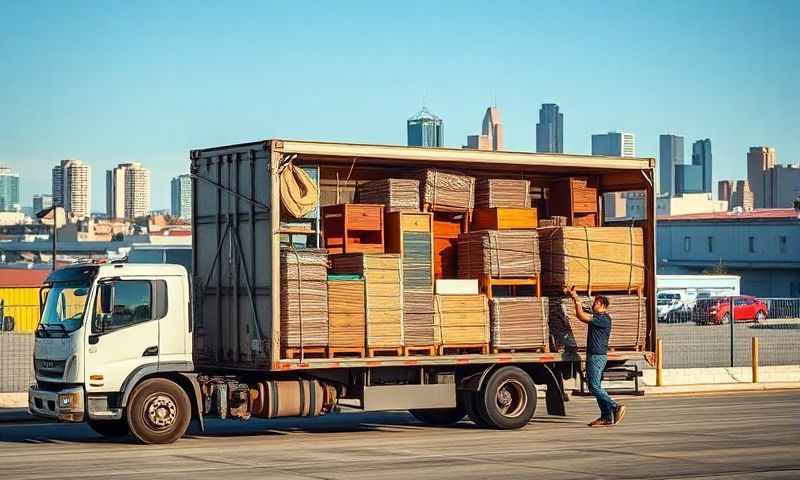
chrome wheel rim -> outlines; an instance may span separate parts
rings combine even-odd
[[[496,397],[496,405],[498,410],[504,417],[513,418],[520,416],[527,406],[527,394],[523,385],[518,381],[514,379],[507,379],[498,387]]]

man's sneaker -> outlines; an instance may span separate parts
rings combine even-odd
[[[604,427],[613,426],[614,422],[610,420],[602,418],[598,418],[587,425],[590,427]]]
[[[616,424],[620,423],[623,419],[626,411],[626,407],[625,406],[620,404],[616,408],[614,412],[614,422],[612,423]]]

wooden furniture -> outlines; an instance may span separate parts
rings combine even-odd
[[[535,229],[538,225],[538,217],[536,208],[476,208],[473,212],[471,230],[496,230]]]
[[[475,204],[476,208],[493,208],[497,207],[516,208],[526,208],[531,206],[530,187],[530,181],[522,179],[481,179],[476,182]]]
[[[322,208],[322,222],[324,245],[330,254],[347,253],[384,253],[384,224],[383,205],[373,204],[340,204]]]
[[[550,186],[549,211],[550,216],[567,216],[567,223],[571,226],[600,226],[598,205],[599,199],[596,179],[571,177],[557,180]]]
[[[434,275],[436,279],[445,278],[457,278],[458,272],[458,239],[461,233],[467,232],[469,223],[467,214],[463,213],[433,212],[434,263]]]

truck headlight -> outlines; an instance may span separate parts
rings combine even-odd
[[[78,401],[77,394],[73,393],[68,393],[66,394],[59,394],[58,399],[58,403],[59,409],[66,410],[74,407],[78,405]]]

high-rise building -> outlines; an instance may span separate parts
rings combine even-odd
[[[0,165],[0,212],[15,212],[20,210],[20,183],[19,174],[6,166]]]
[[[725,201],[730,204],[731,200],[731,196],[733,189],[733,183],[729,180],[722,180],[718,182],[718,200]]]
[[[736,186],[731,195],[730,209],[738,207],[746,211],[754,210],[754,195],[750,188],[748,180],[740,180],[736,182]]]
[[[684,138],[680,136],[668,134],[664,134],[659,137],[660,142],[659,159],[659,166],[658,170],[659,174],[659,194],[662,196],[672,196],[676,193],[675,166],[684,164]]]
[[[173,178],[171,181],[171,216],[187,219],[191,219],[191,205],[192,201],[191,182],[191,176],[187,174],[183,174]]]
[[[539,122],[536,126],[536,151],[548,153],[563,153],[563,113],[559,113],[559,106],[556,104],[542,104],[539,113]]]
[[[424,107],[415,115],[407,120],[407,141],[409,146],[434,147],[443,147],[443,120],[434,115]]]
[[[112,218],[121,218],[132,219],[148,215],[150,211],[150,171],[144,168],[137,162],[119,164],[115,169],[106,171],[106,199],[107,215]]]
[[[467,145],[463,148],[482,150],[492,150],[496,151],[503,150],[504,146],[504,133],[499,111],[495,105],[487,108],[483,121],[482,128],[482,133],[479,135],[471,135],[467,137]]]
[[[635,157],[635,134],[619,132],[610,132],[603,134],[592,134],[592,155],[618,156],[625,157]]]
[[[54,205],[62,206],[67,213],[78,219],[89,217],[91,205],[91,172],[90,167],[80,160],[70,159],[61,161],[59,165],[55,166],[52,171],[52,193]]]
[[[52,207],[53,203],[53,199],[52,195],[46,194],[36,194],[32,196],[33,213],[39,212],[48,208]]]
[[[703,167],[700,165],[679,164],[674,166],[675,182],[675,187],[674,196],[681,196],[685,194],[702,193],[710,193],[704,191],[703,180]]]
[[[706,193],[712,193],[712,158],[711,143],[710,139],[704,139],[693,142],[692,153],[692,165],[699,166],[702,168],[702,191]]]
[[[776,150],[767,146],[760,146],[758,147],[751,147],[747,155],[747,179],[753,195],[754,203],[754,208],[768,208],[768,192],[766,172],[771,169],[776,165]]]

